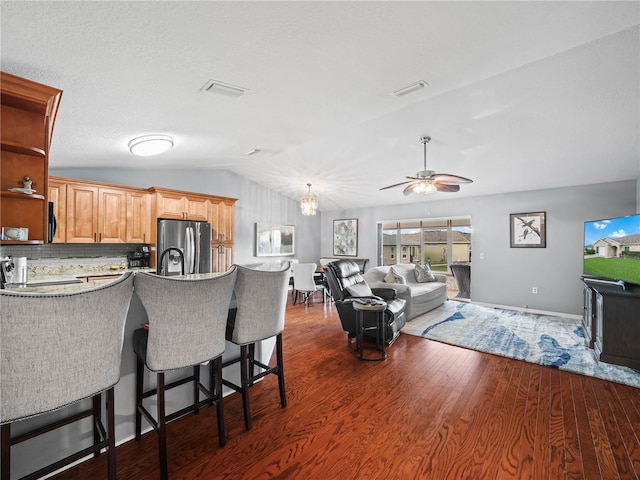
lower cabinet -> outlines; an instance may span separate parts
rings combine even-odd
[[[594,349],[598,359],[604,362],[631,367],[636,369],[640,369],[640,287],[629,286],[625,289],[617,285],[592,283],[587,280],[583,282],[590,288],[595,299],[592,305],[596,308],[592,317],[595,327]]]
[[[233,246],[225,246],[223,245],[212,248],[212,272],[224,272],[228,270],[233,264],[234,260],[234,255]]]
[[[586,340],[589,348],[594,348],[594,345],[596,333],[596,324],[594,320],[595,304],[595,292],[587,285],[585,285],[583,291],[584,298],[582,323],[586,334]]]

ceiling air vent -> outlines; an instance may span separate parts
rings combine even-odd
[[[210,80],[200,89],[203,91],[209,92],[234,98],[238,98],[246,93],[249,90],[242,87],[235,86],[214,80]]]

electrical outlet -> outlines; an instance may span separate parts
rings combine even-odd
[[[538,288],[536,287],[532,287],[532,292],[533,294],[537,294],[538,292]]]
[[[482,259],[482,261],[485,257],[484,252],[481,252],[480,255],[480,259]]]

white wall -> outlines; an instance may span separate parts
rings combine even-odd
[[[433,201],[429,196],[422,202],[411,205],[393,206],[327,212],[323,212],[321,252],[322,256],[332,256],[332,220],[342,218],[359,218],[358,256],[371,259],[368,266],[376,266],[376,223],[380,221],[464,216],[470,214],[472,225],[472,274],[471,301],[518,307],[526,304],[531,309],[580,315],[582,311],[582,288],[581,284],[583,232],[585,221],[633,214],[636,210],[636,180],[631,181],[465,198],[452,195],[444,200]],[[547,229],[547,248],[510,248],[509,214],[546,211]],[[532,294],[532,286],[538,287],[538,294]],[[484,260],[480,260],[480,252],[484,253]]]

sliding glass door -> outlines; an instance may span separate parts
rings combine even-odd
[[[390,265],[401,263],[428,264],[432,270],[442,272],[449,272],[451,263],[470,262],[471,258],[471,217],[458,217],[448,218],[382,222],[381,235],[379,241],[382,265]]]

